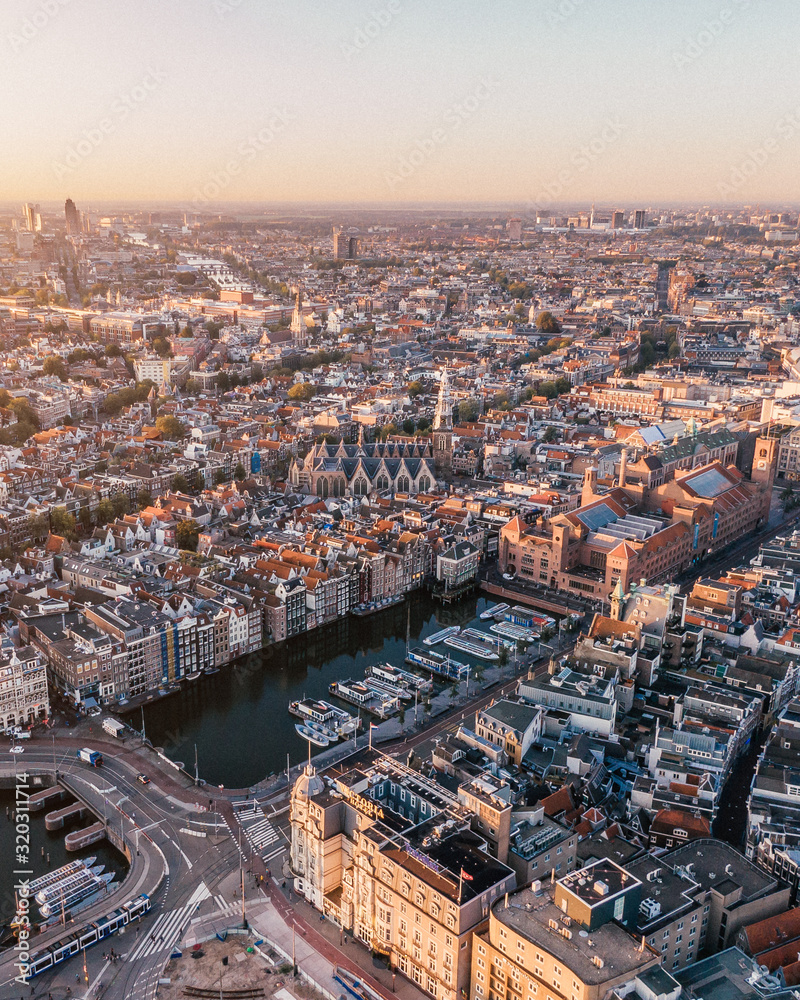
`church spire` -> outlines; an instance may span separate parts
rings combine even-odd
[[[448,430],[452,429],[452,406],[450,396],[448,375],[446,367],[442,373],[438,397],[433,426],[433,430]]]

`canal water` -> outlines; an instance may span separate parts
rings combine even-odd
[[[181,761],[193,774],[196,745],[199,775],[211,784],[246,788],[286,768],[287,753],[293,765],[307,758],[308,744],[294,731],[298,719],[288,713],[289,702],[305,697],[324,698],[356,715],[356,707],[344,705],[329,694],[329,684],[336,680],[363,679],[366,666],[385,661],[404,667],[407,623],[413,648],[426,636],[447,625],[472,626],[488,631],[489,622],[479,622],[477,615],[488,606],[485,598],[474,595],[444,606],[423,593],[413,593],[405,602],[363,618],[349,617],[249,656],[211,676],[184,682],[179,692],[144,708],[146,737],[175,761]],[[481,662],[454,650],[452,658],[476,666]],[[125,718],[132,726],[141,727],[141,712]],[[447,653],[447,647],[437,645],[434,650]]]
[[[89,825],[90,819],[76,820],[58,831],[48,832],[45,826],[45,816],[49,809],[30,814],[29,834],[30,838],[30,858],[33,875],[24,877],[37,878],[71,861],[90,856],[96,857],[96,865],[105,865],[105,872],[114,871],[116,881],[122,881],[127,871],[128,865],[124,856],[106,841],[99,842],[82,851],[67,852],[64,845],[64,838],[70,831]],[[14,874],[15,840],[16,836],[13,812],[15,801],[14,789],[0,789],[0,927],[8,924],[15,912],[14,886],[18,879]],[[33,915],[38,918],[38,907]],[[80,914],[75,918],[80,924]]]

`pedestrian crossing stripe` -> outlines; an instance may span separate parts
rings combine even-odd
[[[187,903],[178,908],[159,914],[149,932],[128,955],[127,961],[134,962],[162,952],[170,951],[181,936],[186,921],[196,910],[200,903],[212,895],[203,881],[195,890]]]

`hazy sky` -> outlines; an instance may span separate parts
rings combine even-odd
[[[370,202],[447,201],[548,203],[554,201],[617,202],[624,207],[668,201],[800,202],[796,182],[800,127],[800,67],[796,0],[289,0],[4,0],[0,6],[0,101],[6,126],[0,161],[0,200],[76,200],[81,207],[107,199],[178,201],[199,206],[226,200]]]

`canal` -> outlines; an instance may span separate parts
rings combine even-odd
[[[144,708],[146,737],[193,773],[196,747],[200,777],[213,784],[239,788],[250,786],[286,768],[287,753],[293,765],[306,758],[309,744],[295,732],[296,718],[288,713],[289,702],[306,697],[325,698],[355,714],[355,707],[343,705],[329,694],[328,685],[335,680],[363,679],[366,666],[385,661],[404,667],[407,626],[412,646],[418,645],[422,638],[447,625],[480,627],[487,631],[489,622],[480,622],[476,616],[488,605],[484,598],[473,595],[445,607],[425,593],[412,593],[405,602],[363,618],[349,617],[249,656],[211,676],[183,682],[180,692]],[[453,659],[476,665],[480,662],[453,650]],[[140,712],[125,718],[134,727],[142,725]],[[440,644],[435,650],[447,652]]]

